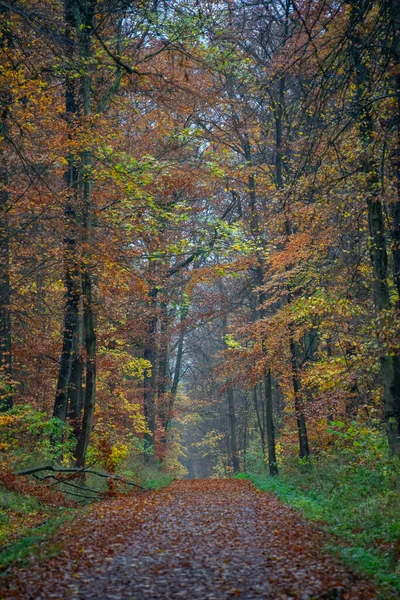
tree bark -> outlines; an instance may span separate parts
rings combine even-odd
[[[82,411],[84,389],[83,388],[84,362],[84,358],[82,352],[82,347],[84,342],[83,337],[83,316],[81,313],[81,306],[79,308],[77,332],[75,338],[73,354],[70,381],[68,393],[68,416],[72,423],[75,436],[78,437],[80,430],[79,418]]]
[[[309,456],[309,447],[306,423],[301,395],[301,385],[298,361],[298,347],[294,340],[292,331],[290,331],[289,342],[291,361],[294,398],[297,425],[299,441],[299,453],[302,458]],[[283,165],[283,121],[285,101],[285,79],[282,75],[279,80],[278,85],[278,99],[273,105],[275,120],[275,171],[276,185],[279,192],[284,189]],[[286,4],[286,17],[284,29],[284,37],[287,38],[288,34],[288,17],[289,3]],[[286,221],[286,234],[289,239],[292,232],[292,226],[287,216]],[[291,303],[291,293],[288,289],[287,302]]]
[[[90,150],[82,153],[82,166],[83,188],[82,196],[83,204],[82,234],[83,242],[82,284],[83,306],[83,316],[86,357],[86,380],[84,400],[82,425],[75,451],[76,465],[82,468],[85,464],[86,454],[90,439],[93,423],[96,394],[96,362],[97,344],[95,326],[95,318],[93,302],[93,290],[92,275],[90,265],[90,247],[92,235],[92,155]],[[96,0],[84,2],[81,6],[82,13],[79,36],[83,75],[81,79],[83,111],[84,117],[89,117],[91,113],[91,80],[89,71],[91,54],[91,38],[93,31],[93,22]]]
[[[169,341],[168,336],[169,328],[168,305],[164,302],[160,302],[160,322],[161,326],[160,337],[160,341],[158,355],[157,403],[159,418],[164,431],[164,435],[161,440],[165,444],[167,440],[167,429],[169,406],[170,401],[168,397],[168,391],[170,386],[169,381]]]
[[[265,460],[265,453],[266,449],[265,438],[265,427],[263,421],[261,417],[258,399],[257,384],[253,389],[253,399],[257,420],[257,422],[260,434],[263,457],[263,460]],[[260,397],[261,395],[262,385],[260,382]]]
[[[390,53],[392,57],[393,63],[391,67],[394,73],[392,80],[393,81],[396,100],[395,127],[395,133],[396,141],[394,149],[391,156],[391,160],[395,177],[397,197],[391,208],[392,216],[392,233],[393,278],[400,298],[400,7],[397,0],[381,0],[384,14],[390,27],[391,38]]]
[[[271,371],[269,368],[264,380],[265,382],[264,390],[265,394],[265,418],[266,428],[265,426],[268,449],[268,462],[269,472],[271,476],[277,475],[278,471],[276,455],[275,432],[273,414],[272,376]]]
[[[275,433],[272,402],[272,394],[269,393],[271,376],[270,369],[267,369],[267,373],[264,377],[264,419],[261,419],[257,398],[257,389],[254,387],[254,400],[260,432],[264,461],[265,459],[265,449],[268,448],[268,467],[271,475],[276,475],[278,471],[276,460],[275,439]],[[261,243],[260,236],[260,229],[256,206],[256,192],[254,175],[250,175],[248,179],[250,218],[250,224],[251,232],[257,243]],[[257,287],[262,288],[265,282],[263,259],[261,255],[257,251],[257,263],[255,271],[255,279]],[[259,318],[262,319],[265,315],[265,310],[262,308],[266,300],[264,291],[261,289],[258,293]],[[245,150],[246,160],[250,166],[252,161],[250,146],[249,144]],[[266,340],[262,341],[263,352],[266,352]],[[282,161],[280,158],[280,168]]]
[[[171,420],[178,388],[181,376],[181,371],[183,355],[184,342],[186,330],[185,324],[188,316],[189,308],[189,304],[187,302],[181,306],[180,325],[176,359],[174,373],[170,393],[168,412],[166,425],[166,429],[168,430]]]
[[[156,371],[157,367],[157,354],[156,341],[158,321],[157,306],[156,300],[158,292],[158,288],[152,288],[148,293],[151,313],[146,338],[144,352],[144,359],[151,363],[151,370],[150,375],[146,370],[144,378],[144,414],[150,433],[145,433],[144,438],[146,446],[146,451],[144,457],[146,462],[151,462],[154,452],[155,415],[155,398],[157,375]]]
[[[10,268],[9,229],[8,211],[9,203],[8,180],[8,167],[4,142],[8,135],[8,124],[10,97],[9,91],[3,91],[0,96],[1,109],[0,122],[0,135],[3,140],[0,152],[0,376],[1,394],[0,411],[7,411],[13,407],[12,381],[12,348],[10,303],[11,299]],[[10,11],[6,8],[0,5],[0,15],[4,20],[0,30],[0,49],[12,45],[11,34],[7,27],[7,16]]]
[[[234,475],[240,471],[240,464],[238,456],[236,426],[236,417],[234,397],[234,391],[229,382],[227,382],[227,410],[229,430],[229,454]],[[224,314],[222,321],[224,340],[228,330],[228,322],[227,315]],[[223,294],[222,282],[220,285],[221,294]],[[227,348],[226,341],[225,343]]]
[[[64,278],[66,294],[66,300],[63,325],[63,340],[53,413],[53,416],[64,422],[67,416],[68,390],[70,384],[73,350],[78,320],[78,314],[81,291],[79,262],[78,257],[78,239],[79,235],[77,220],[78,185],[78,172],[74,157],[68,156],[68,167],[64,177],[66,189],[66,201],[64,211],[65,234],[64,243]],[[71,70],[76,51],[75,35],[77,26],[76,15],[76,0],[65,0],[64,6],[65,22],[65,46],[66,60],[69,64],[66,79],[65,102],[67,124],[72,128],[78,110],[76,94],[76,80]]]
[[[357,0],[352,0],[351,5],[349,32],[349,46],[350,58],[355,75],[356,91],[356,115],[364,147],[365,156],[362,167],[366,177],[367,191],[366,203],[367,207],[370,241],[370,256],[374,274],[374,298],[377,311],[379,315],[391,309],[390,293],[388,282],[388,261],[383,208],[380,196],[379,168],[370,152],[370,148],[374,141],[374,129],[373,120],[365,100],[370,84],[370,75],[369,70],[363,59],[363,41],[359,33],[358,28],[364,17],[362,3]],[[399,454],[400,400],[400,369],[396,368],[399,362],[399,356],[394,356],[381,343],[380,369],[383,382],[383,399],[388,440],[391,454]]]
[[[233,470],[233,473],[236,474],[240,472],[240,464],[238,456],[237,442],[236,429],[236,417],[234,397],[234,392],[232,388],[228,388],[227,393],[228,414],[230,434],[230,444],[231,458]]]
[[[292,332],[290,335],[290,348],[294,397],[295,410],[299,441],[299,454],[301,458],[305,458],[309,456],[310,452],[309,448],[306,422],[301,394],[301,383],[299,369],[297,344],[294,341]]]

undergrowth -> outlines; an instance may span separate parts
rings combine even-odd
[[[1,484],[0,489],[0,575],[7,573],[10,566],[14,564],[21,566],[27,563],[30,556],[34,553],[37,558],[46,558],[58,551],[57,544],[51,546],[43,543],[66,521],[72,519],[77,512],[76,508],[64,506],[50,506],[32,496],[8,490]]]
[[[88,508],[88,503],[71,502],[68,495],[64,497],[62,493],[52,492],[47,488],[23,477],[19,477],[15,479],[22,489],[9,489],[0,482],[0,577],[8,572],[12,566],[22,566],[27,564],[32,555],[40,561],[55,555],[61,551],[62,545],[57,541],[62,539],[62,527],[64,523],[84,513]],[[159,466],[143,466],[139,473],[137,468],[134,473],[125,470],[120,474],[125,477],[134,479],[143,487],[148,490],[155,490],[169,485],[172,481],[171,476],[165,474]],[[86,482],[87,486],[100,492],[105,492],[107,488],[107,480],[88,475]]]
[[[303,514],[307,518],[320,522],[327,531],[337,537],[329,549],[352,568],[371,576],[384,591],[384,598],[388,598],[391,593],[400,593],[400,464],[398,460],[383,458],[362,464],[343,453],[333,455],[323,455],[305,460],[286,459],[280,468],[280,473],[278,477],[252,473],[238,475],[250,479],[257,488],[274,493],[280,499]]]

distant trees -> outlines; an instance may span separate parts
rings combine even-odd
[[[89,447],[111,455],[118,441],[134,439],[147,459],[165,461],[179,453],[177,438],[190,447],[191,465],[202,456],[201,471],[228,474],[239,471],[257,446],[272,476],[277,473],[280,454],[296,449],[302,458],[330,443],[327,421],[355,418],[373,425],[384,418],[391,454],[398,454],[400,403],[398,320],[400,284],[399,150],[400,146],[399,9],[392,1],[312,2],[152,2],[77,0],[1,3],[2,20],[0,46],[1,147],[0,160],[0,335],[1,407],[5,412],[29,402],[62,424],[53,437],[54,447],[71,436],[76,464],[84,465]]]

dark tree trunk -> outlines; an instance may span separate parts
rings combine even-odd
[[[391,304],[388,280],[388,261],[383,208],[380,195],[379,166],[369,152],[369,148],[374,142],[374,126],[373,121],[366,98],[370,83],[370,75],[368,67],[365,63],[363,51],[363,41],[359,33],[359,28],[364,19],[363,4],[357,0],[352,0],[351,7],[349,37],[349,46],[350,58],[355,75],[355,82],[357,87],[356,100],[356,118],[358,122],[365,151],[365,157],[363,161],[363,170],[365,174],[367,186],[367,196],[366,200],[368,215],[370,242],[370,256],[374,274],[374,295],[375,303],[378,314],[390,309]],[[380,364],[383,383],[383,394],[385,417],[389,447],[392,454],[399,454],[400,398],[400,383],[399,356],[393,356],[385,347],[381,346],[381,353]]]
[[[248,398],[247,393],[245,398],[244,415],[244,422],[243,445],[243,471],[247,473],[247,458],[248,436]]]
[[[264,376],[264,404],[262,401],[262,384],[260,384],[260,399],[262,403],[262,411],[263,415],[260,414],[260,408],[258,404],[256,386],[254,389],[254,400],[261,439],[262,448],[264,460],[266,459],[266,455],[265,451],[267,446],[268,452],[268,463],[270,474],[274,476],[278,472],[276,460],[275,440],[272,404],[272,393],[270,396],[268,391],[269,385],[270,370],[268,369],[269,376]],[[256,194],[255,179],[252,174],[248,180],[250,219],[250,228],[252,234],[259,244],[260,238],[260,229],[256,205]],[[257,263],[255,271],[255,282],[257,287],[261,288],[265,282],[264,267],[262,255],[257,252]],[[265,310],[263,307],[266,300],[264,292],[261,289],[258,293],[259,318],[262,319],[265,315]],[[249,144],[245,149],[245,156],[247,161],[251,166],[252,158]],[[266,352],[266,340],[263,340],[263,351]],[[281,168],[282,158],[280,154],[280,170]]]
[[[8,184],[7,167],[5,161],[5,152],[3,148],[0,155],[0,386],[1,394],[0,411],[5,411],[11,409],[13,405],[12,383],[12,351],[10,306],[11,296],[10,273],[9,235],[8,216],[7,218],[9,195],[7,188]],[[7,128],[7,108],[4,108],[1,119],[0,134],[3,138],[6,134]]]
[[[151,366],[151,372],[145,371],[144,382],[144,414],[150,433],[146,433],[144,436],[147,452],[145,454],[145,460],[151,461],[154,453],[155,414],[155,399],[157,375],[157,352],[156,343],[158,320],[156,299],[158,292],[158,288],[152,288],[149,293],[149,299],[151,312],[146,339],[144,351],[144,359],[150,362]]]
[[[78,172],[74,157],[68,156],[68,167],[64,177],[66,186],[66,200],[64,212],[65,231],[64,246],[64,277],[66,293],[66,301],[63,326],[63,340],[53,413],[53,416],[63,421],[67,420],[68,390],[70,383],[73,351],[78,321],[79,304],[81,291],[79,262],[78,257],[78,240],[79,234],[77,222],[78,182]],[[69,63],[68,69],[72,69],[73,62],[76,50],[75,36],[77,25],[75,0],[65,0],[64,6],[66,27],[65,32],[66,43],[65,48],[66,58]],[[66,79],[66,90],[65,95],[66,117],[67,122],[71,128],[78,110],[76,95],[76,80],[73,72],[68,72]]]
[[[158,386],[157,395],[157,403],[159,419],[164,431],[162,442],[166,444],[167,438],[167,426],[169,418],[169,408],[170,400],[168,396],[168,392],[170,387],[169,374],[169,352],[168,337],[170,321],[168,314],[168,308],[166,302],[160,302],[160,322],[161,326],[160,335],[160,339],[158,355],[158,377],[157,382]]]
[[[236,421],[236,417],[234,397],[234,392],[229,381],[227,383],[227,405],[228,413],[227,411],[229,431],[229,446],[228,457],[229,455],[234,474],[240,472],[240,465],[238,456],[237,443]],[[222,321],[224,339],[226,339],[226,335],[228,332],[228,319],[226,314],[224,314]],[[224,296],[224,291],[221,281],[219,284],[222,299]]]
[[[184,342],[186,330],[186,321],[188,316],[189,308],[189,304],[184,304],[181,308],[180,326],[177,350],[175,366],[173,378],[170,392],[168,413],[166,427],[168,431],[171,420],[178,388],[181,376],[181,371],[183,355]]]
[[[0,95],[0,135],[3,140],[0,152],[0,394],[2,398],[0,402],[0,411],[7,411],[13,407],[12,379],[12,349],[10,305],[11,299],[10,268],[9,232],[8,211],[9,202],[8,181],[8,172],[7,155],[4,143],[8,135],[8,124],[10,97],[8,91],[3,91]],[[0,49],[13,45],[11,35],[7,27],[7,17],[10,12],[7,8],[0,6],[0,15],[4,20],[0,29]]]
[[[400,298],[400,6],[398,0],[381,0],[384,12],[384,16],[390,25],[391,40],[390,51],[393,60],[392,69],[394,73],[393,80],[396,99],[395,130],[394,134],[396,142],[394,150],[391,157],[396,183],[397,193],[397,198],[391,207],[392,213],[392,243],[393,265],[393,275],[395,284]]]
[[[82,288],[84,300],[84,324],[85,338],[86,360],[86,378],[83,408],[83,415],[82,424],[75,451],[76,463],[77,467],[84,467],[86,456],[92,430],[95,405],[96,391],[96,337],[93,308],[92,289],[92,284],[90,274],[86,270],[83,275]]]
[[[82,169],[83,189],[82,193],[83,213],[82,225],[83,251],[82,278],[83,312],[83,318],[86,358],[86,377],[82,424],[75,451],[76,464],[79,468],[84,466],[88,447],[93,426],[96,394],[96,364],[97,346],[95,324],[95,318],[93,302],[93,285],[90,264],[90,248],[92,236],[92,156],[90,151],[85,151],[82,155]],[[81,19],[79,36],[82,64],[81,68],[83,73],[81,78],[83,113],[86,118],[91,115],[91,80],[89,70],[89,66],[91,55],[91,37],[93,33],[93,22],[96,0],[92,0],[81,4]]]
[[[328,409],[327,422],[328,426],[334,421],[334,417],[333,408],[331,404],[328,404]],[[330,337],[327,341],[327,354],[330,359],[332,356],[332,341]]]
[[[257,385],[253,389],[253,399],[257,420],[257,422],[260,434],[262,450],[263,454],[263,458],[265,461],[265,453],[266,449],[265,438],[265,425],[263,421],[261,416],[258,398]],[[262,386],[260,382],[260,399],[261,397]]]
[[[233,472],[235,474],[240,472],[240,464],[238,456],[237,444],[236,427],[236,417],[234,397],[234,392],[232,388],[228,388],[227,393],[228,414],[230,435],[230,450]]]
[[[291,333],[290,340],[290,348],[291,358],[292,374],[295,409],[299,443],[299,453],[301,458],[305,458],[309,456],[310,453],[309,448],[307,431],[302,396],[298,357],[298,349],[296,344],[293,339],[293,335]]]
[[[278,474],[278,469],[276,457],[275,436],[275,432],[273,416],[273,405],[272,382],[271,370],[268,371],[264,379],[265,403],[265,414],[266,434],[268,449],[268,466],[270,475],[273,476]]]
[[[73,355],[70,380],[68,400],[68,416],[72,424],[75,436],[78,437],[80,429],[79,419],[82,411],[83,401],[83,395],[84,391],[83,386],[84,364],[84,360],[82,347],[84,342],[83,337],[83,318],[81,312],[81,308],[79,308],[77,334],[75,337],[75,346],[73,351]]]

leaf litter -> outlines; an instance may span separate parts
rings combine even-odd
[[[28,600],[56,599],[119,600],[198,600],[258,599],[285,600],[371,600],[377,597],[373,585],[336,561],[322,546],[330,538],[289,508],[281,504],[274,495],[258,491],[246,480],[211,480],[180,481],[161,491],[121,497],[94,505],[89,513],[64,526],[53,541],[62,545],[62,551],[57,555],[39,563],[32,555],[29,565],[6,576],[0,584],[1,599],[14,598]]]

